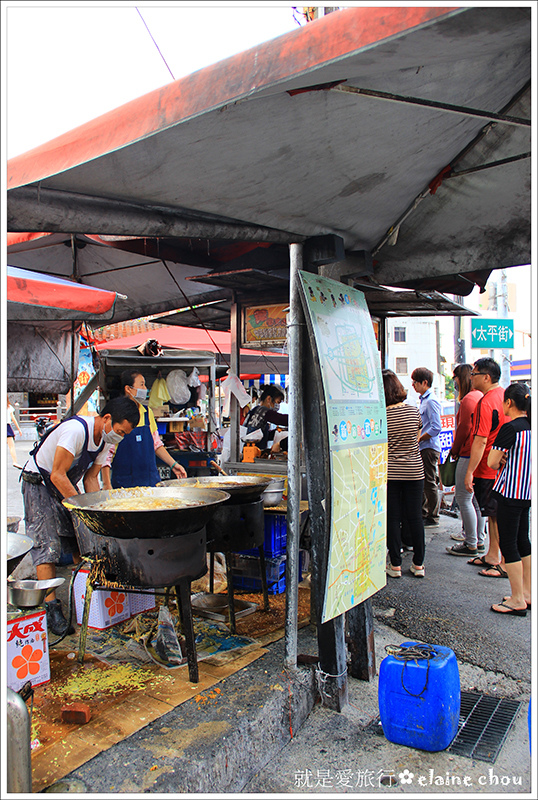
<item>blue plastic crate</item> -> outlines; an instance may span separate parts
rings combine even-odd
[[[258,553],[255,549],[254,555],[234,554],[232,565],[232,578],[234,588],[241,589],[252,592],[262,592]],[[266,575],[269,594],[279,594],[285,591],[286,585],[286,556],[266,560]],[[299,559],[298,583],[302,580],[301,557]]]
[[[271,514],[264,512],[264,553],[266,557],[275,558],[286,554],[287,536],[287,519],[285,514]],[[242,555],[258,556],[258,549],[254,548],[246,550],[239,551]]]
[[[262,592],[261,578],[246,578],[233,575],[233,585],[235,589],[240,589],[254,593]],[[284,575],[278,582],[272,584],[268,584],[267,590],[269,595],[270,594],[276,595],[285,592],[286,584],[286,580]]]

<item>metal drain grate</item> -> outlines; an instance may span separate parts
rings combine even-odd
[[[459,723],[457,734],[446,751],[457,755],[487,762],[494,763],[521,706],[521,702],[515,700],[503,699],[477,693],[462,691]],[[384,736],[383,728],[379,716],[364,727],[364,732],[380,736]]]
[[[447,751],[457,755],[487,762],[494,763],[518,712],[521,706],[521,702],[515,700],[503,699],[481,694],[462,691],[460,717],[457,734]]]

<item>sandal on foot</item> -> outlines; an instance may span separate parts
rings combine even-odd
[[[499,578],[508,578],[508,575],[502,567],[498,564],[496,565],[489,565],[486,569],[480,570],[478,574],[486,577]]]
[[[499,603],[490,607],[493,612],[505,615],[512,615],[521,617],[525,617],[527,613],[527,609],[516,609],[511,607],[507,605],[502,601]],[[507,610],[501,611],[500,609],[501,607]]]
[[[530,601],[526,603],[527,612],[531,610],[531,603]],[[505,596],[507,597],[503,597],[503,601],[508,601],[506,600],[510,599],[510,596]]]
[[[484,555],[478,555],[467,561],[467,564],[475,566],[480,566],[487,569],[491,568],[495,566],[487,562]]]

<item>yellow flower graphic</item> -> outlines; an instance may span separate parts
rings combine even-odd
[[[16,674],[18,679],[22,679],[26,678],[28,674],[33,675],[37,675],[40,669],[39,661],[43,658],[43,651],[39,649],[34,650],[31,644],[27,644],[22,649],[21,653],[13,658],[12,663],[13,668],[17,670]]]
[[[112,591],[110,597],[105,599],[105,605],[108,610],[109,617],[112,617],[123,612],[123,609],[126,597],[124,593],[120,592]]]

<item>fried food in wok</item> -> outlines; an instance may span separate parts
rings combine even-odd
[[[153,510],[176,509],[199,506],[204,505],[204,503],[170,497],[163,498],[147,497],[142,497],[116,498],[112,497],[99,503],[92,507],[95,510],[118,511],[144,511]]]

